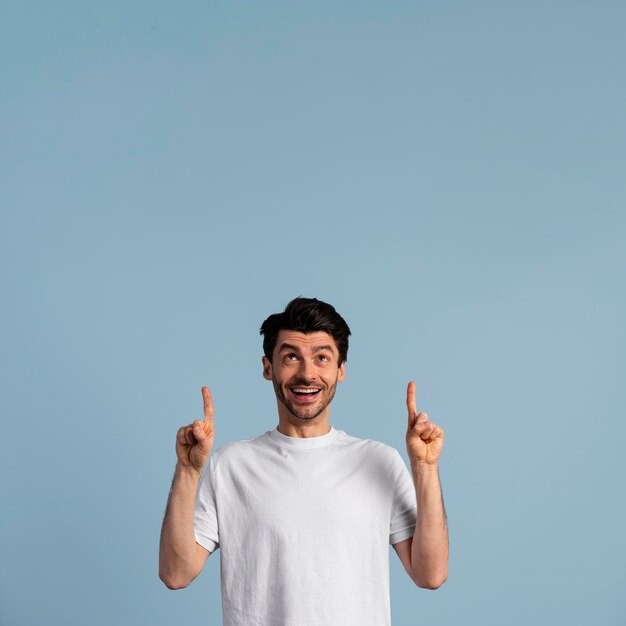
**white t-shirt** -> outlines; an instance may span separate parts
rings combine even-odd
[[[331,427],[326,435],[308,438],[289,437],[275,429],[253,439],[227,443],[213,452],[200,481],[195,505],[194,524],[196,541],[210,552],[221,547],[221,583],[224,626],[385,626],[391,624],[389,588],[389,546],[413,536],[416,520],[416,496],[411,475],[397,450],[379,441],[355,438]]]

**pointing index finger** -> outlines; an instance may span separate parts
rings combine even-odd
[[[204,403],[204,408],[205,422],[213,418],[214,411],[212,399],[210,391],[207,386],[202,387],[202,392]]]
[[[406,399],[409,416],[414,416],[417,414],[416,407],[416,403],[415,394],[416,386],[414,381],[409,381],[407,389],[407,399]]]

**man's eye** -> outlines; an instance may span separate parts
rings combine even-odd
[[[325,355],[319,355],[319,359],[322,361],[327,362],[329,361],[328,357]]]
[[[295,354],[289,354],[284,358],[287,360],[296,360],[297,358]]]

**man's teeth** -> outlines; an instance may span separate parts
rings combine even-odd
[[[293,388],[292,391],[296,393],[302,393],[306,394],[315,393],[319,391],[319,389],[305,388]]]

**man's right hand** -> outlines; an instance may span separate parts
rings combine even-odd
[[[179,465],[200,472],[209,456],[214,444],[214,426],[212,398],[208,387],[202,387],[202,393],[204,401],[204,421],[196,420],[191,424],[182,427],[178,430],[176,438],[176,451]]]

